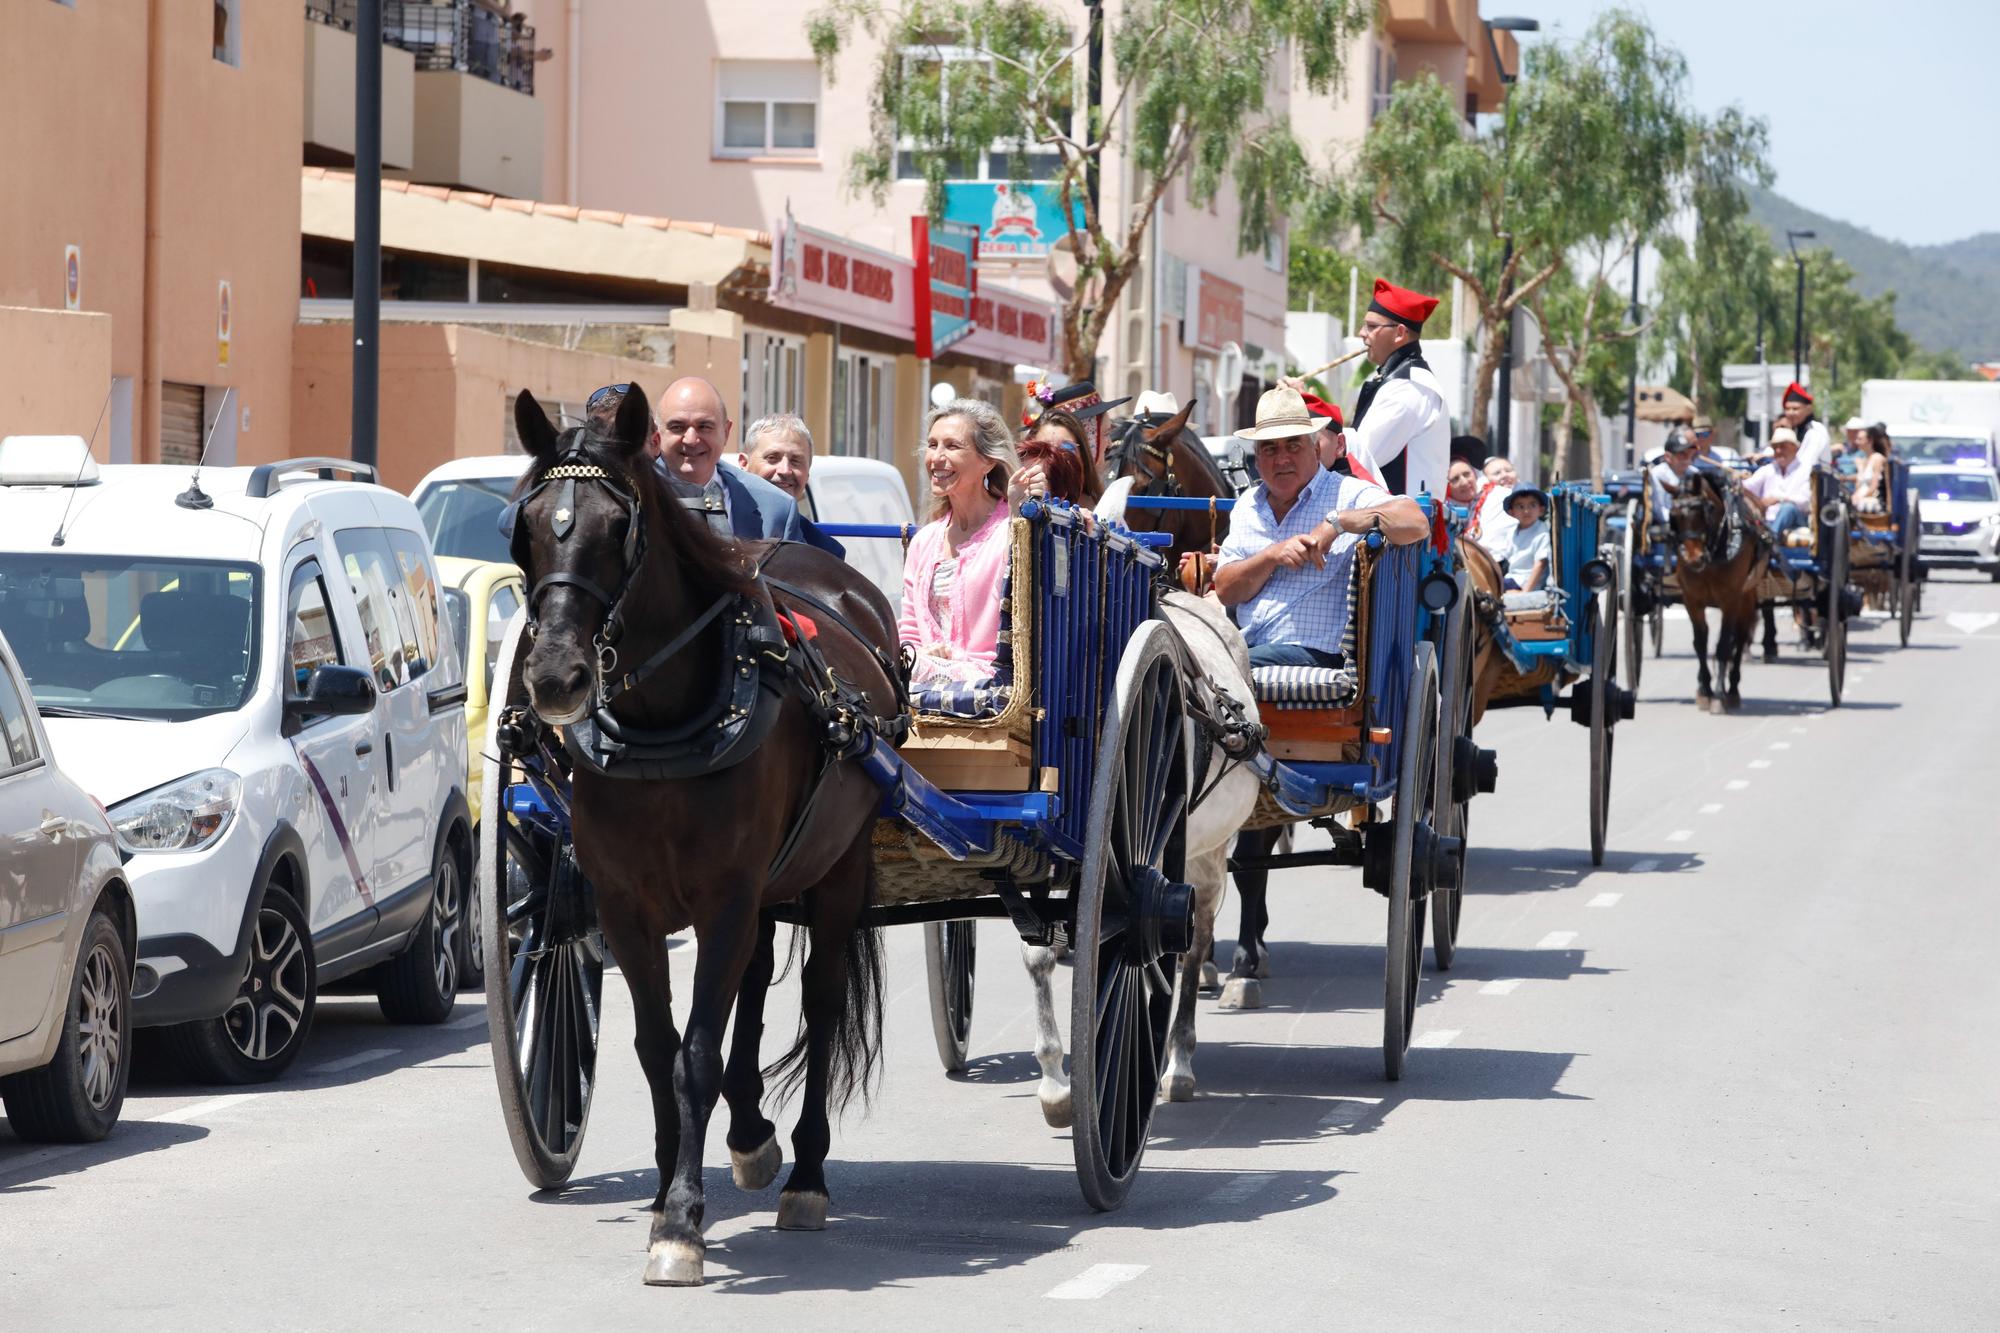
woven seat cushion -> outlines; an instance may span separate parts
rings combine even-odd
[[[1519,613],[1545,612],[1560,601],[1553,590],[1543,589],[1532,591],[1510,591],[1503,593],[1503,608],[1509,614]]]
[[[912,691],[912,702],[916,712],[973,720],[997,717],[1005,708],[1011,695],[1011,687],[988,680],[981,682],[920,687]]]
[[[1353,702],[1360,694],[1356,672],[1347,668],[1281,665],[1253,667],[1252,682],[1256,700],[1261,704],[1283,709],[1318,709],[1342,707]]]

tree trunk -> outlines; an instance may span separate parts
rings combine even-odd
[[[1494,391],[1494,380],[1502,353],[1506,344],[1507,322],[1496,309],[1482,303],[1481,312],[1484,329],[1479,359],[1474,373],[1467,427],[1468,433],[1485,441],[1489,439],[1488,418]],[[1500,411],[1508,411],[1508,404],[1501,404]]]

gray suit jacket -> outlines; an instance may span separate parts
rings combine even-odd
[[[729,513],[733,535],[740,539],[806,540],[796,504],[783,490],[740,468],[719,464],[716,474],[728,495]],[[658,461],[655,469],[664,480],[669,476],[664,461]]]

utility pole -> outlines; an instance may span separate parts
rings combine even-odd
[[[1803,326],[1804,259],[1797,251],[1795,243],[1796,239],[1816,239],[1816,232],[1812,230],[1793,230],[1787,229],[1787,240],[1795,265],[1795,354],[1793,382],[1799,382],[1802,377],[1804,339]]]
[[[1512,416],[1511,379],[1516,313],[1508,304],[1512,290],[1511,272],[1513,236],[1510,230],[1505,233],[1500,302],[1506,312],[1507,332],[1498,368],[1499,413],[1496,451],[1499,456],[1510,457]],[[1519,72],[1506,70],[1497,41],[1493,36],[1494,31],[1539,32],[1539,20],[1522,17],[1497,17],[1485,22],[1486,37],[1503,86],[1503,133],[1507,135],[1506,149],[1511,162],[1511,95]]]
[[[1638,342],[1633,343],[1633,365],[1628,381],[1628,417],[1625,441],[1627,466],[1635,465],[1636,460],[1636,385],[1638,362]],[[1643,246],[1635,239],[1633,254],[1631,298],[1629,318],[1632,327],[1637,328],[1641,317],[1640,298],[1640,264]]]
[[[356,132],[352,300],[354,345],[352,375],[351,456],[356,462],[376,467],[378,458],[381,255],[380,226],[383,0],[358,0],[356,30],[355,128]]]

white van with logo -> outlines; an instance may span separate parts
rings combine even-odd
[[[320,985],[364,973],[392,1021],[436,1024],[451,1014],[464,959],[464,907],[471,841],[466,789],[464,689],[427,537],[413,505],[347,460],[313,459],[200,472],[165,466],[97,467],[77,437],[11,437],[0,444],[0,618],[63,768],[108,809],[131,884],[138,925],[134,1025],[165,1027],[176,1051],[198,1076],[227,1083],[269,1080],[290,1065],[308,1036]]]

